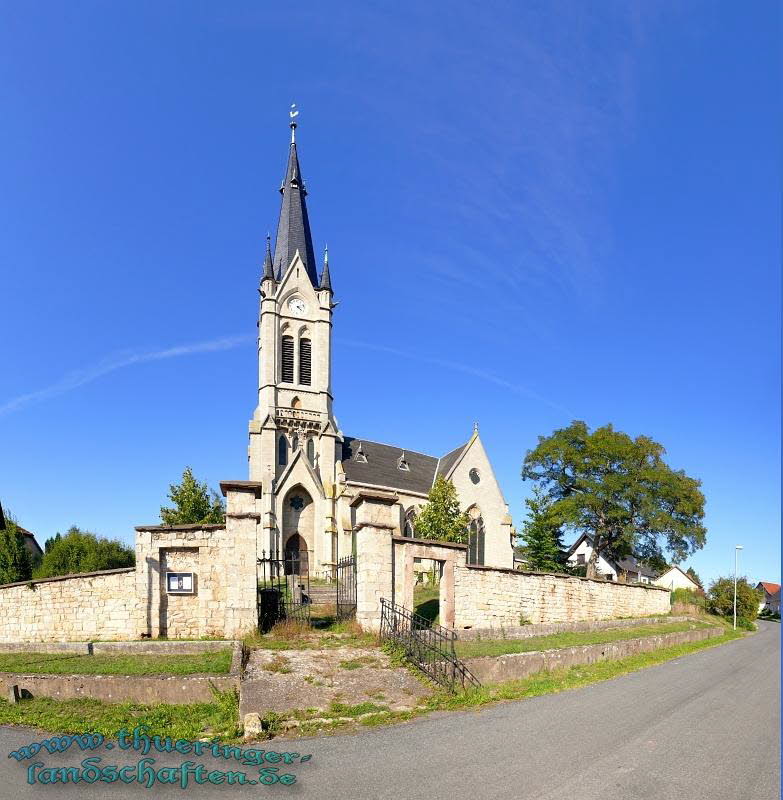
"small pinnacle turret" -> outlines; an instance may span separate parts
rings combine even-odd
[[[332,291],[328,260],[328,245],[324,249],[324,260],[319,287],[320,289]]]
[[[275,277],[274,272],[272,255],[271,250],[271,237],[269,233],[267,233],[266,240],[266,247],[263,268],[262,280],[270,279],[274,280]]]

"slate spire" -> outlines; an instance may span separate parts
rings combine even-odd
[[[294,105],[289,113],[290,117],[291,139],[288,161],[285,176],[280,189],[282,200],[273,260],[274,269],[277,279],[281,279],[298,250],[312,285],[318,287],[318,278],[311,233],[305,198],[307,194],[302,176],[297,154],[295,135],[297,125],[295,118],[298,114]]]
[[[324,248],[324,259],[319,288],[332,291],[329,268],[328,257],[328,246]]]

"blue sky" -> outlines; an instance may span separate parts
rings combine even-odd
[[[336,296],[334,374],[336,412],[344,433],[441,454],[467,438],[476,419],[518,526],[529,487],[519,477],[522,459],[538,438],[576,418],[651,436],[665,445],[670,463],[701,479],[707,499],[708,544],[691,562],[705,581],[732,570],[734,543],[745,545],[740,569],[753,579],[778,580],[780,573],[780,311],[778,18],[775,3],[643,2],[344,3],[172,2],[4,3],[0,45],[0,268],[2,276],[0,403],[0,500],[42,539],[73,524],[131,542],[135,524],[156,522],[169,485],[188,463],[209,484],[246,477],[246,427],[254,406],[256,290],[267,230],[275,230],[287,143],[286,112],[292,100],[301,108],[299,144],[317,250],[328,242]]]

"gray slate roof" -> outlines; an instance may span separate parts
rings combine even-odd
[[[400,490],[426,494],[430,490],[437,474],[447,474],[441,465],[450,457],[452,465],[465,446],[465,444],[441,458],[394,446],[351,437],[345,437],[342,449],[342,463],[347,480],[368,485],[385,486]],[[399,460],[403,452],[409,468],[407,471],[399,468]],[[356,459],[360,448],[366,458],[366,462]]]
[[[279,191],[283,194],[274,253],[274,266],[277,280],[281,279],[283,273],[289,266],[297,250],[304,262],[308,275],[313,286],[318,286],[317,272],[311,233],[305,198],[307,194],[302,177],[297,155],[296,145],[293,141],[290,146],[289,158],[284,179]]]

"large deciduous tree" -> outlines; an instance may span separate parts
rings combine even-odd
[[[593,546],[586,570],[587,577],[595,577],[597,559],[602,552],[616,558],[631,555],[650,563],[664,563],[664,547],[674,562],[678,563],[705,544],[706,530],[703,524],[705,498],[700,489],[701,482],[669,467],[663,459],[665,451],[661,445],[646,436],[631,437],[607,425],[591,431],[583,421],[573,421],[569,427],[557,430],[550,437],[539,437],[538,445],[525,456],[522,472],[523,479],[537,481],[552,501],[552,511],[569,527],[590,534]]]
[[[160,514],[163,523],[167,525],[198,524],[223,524],[225,520],[225,506],[223,501],[214,490],[210,490],[205,482],[201,483],[196,480],[190,467],[186,467],[183,473],[181,484],[170,484],[169,498],[174,504],[173,508],[161,507]]]
[[[422,508],[415,520],[414,527],[415,534],[418,538],[441,540],[463,543],[467,542],[469,518],[466,512],[460,512],[459,503],[456,490],[452,482],[439,475],[428,494],[428,501]]]
[[[524,543],[521,549],[521,553],[525,559],[527,568],[538,571],[560,571],[564,569],[566,559],[562,539],[561,521],[553,511],[553,502],[540,487],[536,486],[533,491],[533,496],[525,500],[529,516],[524,520],[521,536]]]
[[[135,553],[133,549],[116,540],[110,540],[72,526],[65,535],[54,539],[44,554],[40,564],[34,571],[34,577],[43,578],[76,573],[89,572],[135,566]]]

